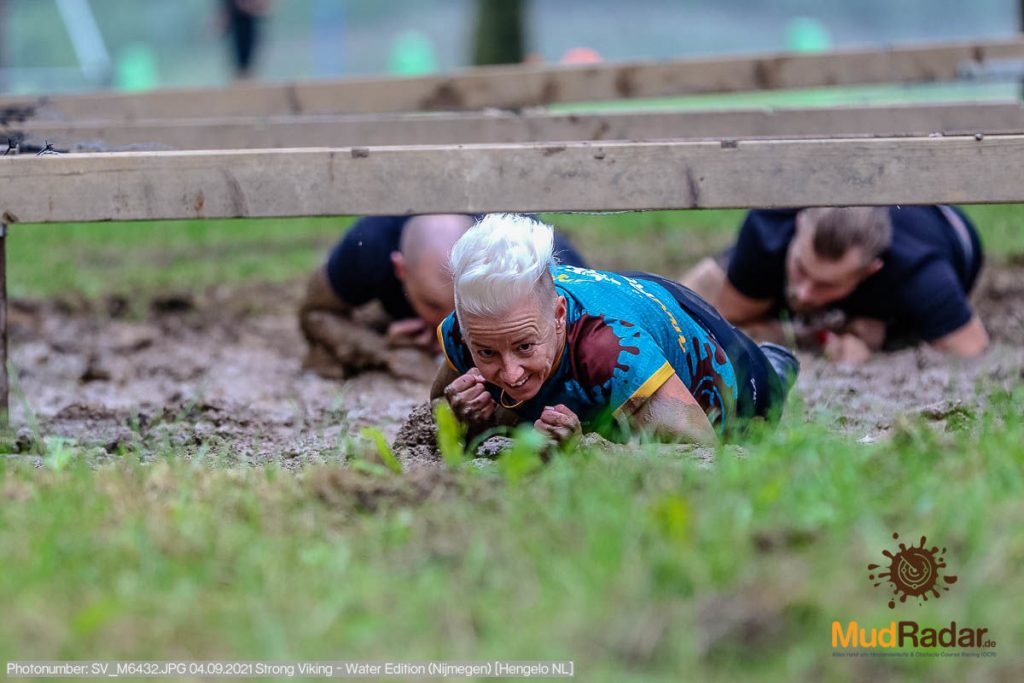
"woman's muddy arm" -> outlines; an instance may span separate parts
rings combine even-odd
[[[430,390],[430,400],[433,405],[437,399],[445,399],[444,389],[461,375],[446,363],[439,367],[436,375]]]
[[[659,440],[688,443],[713,444],[718,443],[718,437],[706,414],[677,375],[673,374],[647,401],[642,404],[630,418],[631,427],[641,432],[652,435]]]

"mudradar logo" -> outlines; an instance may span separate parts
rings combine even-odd
[[[946,547],[926,549],[926,536],[921,536],[920,545],[908,547],[903,543],[899,543],[899,550],[894,554],[888,550],[883,550],[882,554],[890,559],[888,567],[876,564],[866,565],[870,572],[869,579],[876,580],[875,588],[887,582],[893,589],[893,597],[888,604],[890,608],[895,608],[895,598],[899,597],[900,603],[905,603],[908,597],[917,597],[927,602],[930,593],[936,598],[942,597],[939,588],[945,591],[949,591],[948,585],[956,583],[958,576],[941,575],[941,570],[947,569],[944,557]],[[897,532],[892,534],[894,541],[900,537]],[[888,569],[888,572],[876,572],[880,569]]]
[[[952,652],[952,656],[994,656],[995,640],[988,635],[990,629],[982,627],[959,627],[954,620],[942,628],[924,627],[916,621],[904,620],[899,622],[893,621],[883,627],[867,628],[860,626],[857,621],[849,621],[845,625],[838,621],[832,622],[832,647],[862,649],[915,648],[919,656],[933,649],[949,650],[959,648],[960,653]],[[945,548],[927,547],[927,538],[923,535],[918,546],[899,543],[897,551],[882,550],[882,554],[888,559],[888,565],[868,564],[869,578],[876,588],[886,584],[894,590],[888,604],[891,609],[895,609],[897,596],[900,603],[906,603],[908,597],[917,597],[919,606],[930,597],[938,598],[958,581],[958,576],[946,574]],[[892,534],[894,541],[899,538],[898,532]]]

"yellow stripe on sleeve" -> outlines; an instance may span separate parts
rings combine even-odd
[[[663,385],[676,372],[667,360],[661,367],[657,370],[626,400],[613,412],[612,416],[617,419],[623,415],[631,415]]]
[[[443,321],[436,327],[436,335],[441,349],[447,364],[451,370],[458,372],[458,370],[449,357],[444,342],[442,328],[444,323]]]

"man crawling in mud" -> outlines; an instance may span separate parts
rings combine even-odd
[[[977,231],[963,213],[950,206],[820,208],[752,211],[746,216],[735,244],[717,259],[705,258],[682,282],[709,301],[731,322],[742,327],[756,340],[795,343],[802,348],[822,350],[827,357],[838,362],[862,362],[881,349],[922,340],[939,349],[965,358],[977,355],[987,347],[989,339],[984,326],[967,301],[982,265],[983,255]]]
[[[422,365],[428,377],[433,377],[434,366],[415,362],[418,354],[408,355],[413,348],[434,356],[439,352],[436,327],[454,307],[453,283],[446,264],[453,245],[481,216],[473,215],[433,214],[414,216],[380,216],[360,218],[331,252],[325,264],[311,276],[299,315],[301,329],[310,347],[304,365],[326,378],[342,378],[370,369],[386,369],[399,376],[423,377],[413,366]],[[561,263],[584,266],[582,258],[564,237],[555,235],[555,251]],[[377,302],[384,313],[375,320],[359,315],[361,306]]]

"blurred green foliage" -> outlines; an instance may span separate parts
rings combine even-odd
[[[109,294],[126,294],[143,298],[167,290],[196,292],[208,287],[245,282],[289,282],[304,279],[326,256],[330,248],[340,239],[352,218],[303,218],[289,219],[227,220],[35,225],[17,224],[10,226],[8,241],[8,286],[11,297],[63,296],[92,298]],[[704,256],[715,252],[730,244],[743,217],[743,211],[726,210],[638,212],[609,214],[545,214],[542,218],[568,234],[594,266],[616,270],[646,270],[671,276],[679,274]],[[964,207],[978,227],[987,252],[995,263],[1024,251],[1024,205],[991,205]]]

